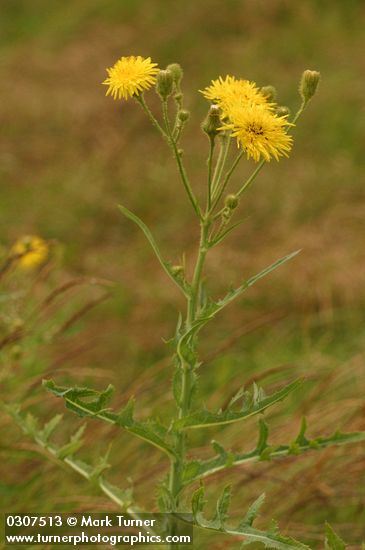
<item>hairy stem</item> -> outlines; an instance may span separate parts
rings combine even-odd
[[[191,286],[191,291],[187,301],[186,328],[188,330],[192,327],[197,315],[198,309],[198,302],[200,293],[202,276],[204,264],[208,248],[208,234],[210,223],[210,218],[205,218],[201,223],[201,231],[199,248]],[[183,468],[186,452],[186,434],[181,430],[176,433],[175,440],[175,451],[177,458],[172,461],[169,480],[169,487],[175,503],[176,510],[178,509],[179,501],[179,495],[183,486],[182,476],[183,472]],[[182,383],[180,404],[178,405],[177,418],[181,419],[189,413],[190,409],[192,386],[195,364],[185,360],[182,366]],[[194,356],[194,346],[195,348],[194,336],[192,336],[189,344],[192,352],[191,356]]]
[[[214,137],[210,137],[209,140],[209,152],[207,164],[208,166],[208,189],[207,208],[208,212],[211,208],[212,196],[212,165],[214,149],[215,145],[215,141]]]
[[[237,156],[232,164],[230,168],[227,172],[221,186],[220,185],[220,189],[217,189],[216,195],[212,206],[212,211],[216,207],[226,188],[232,175],[240,160],[244,154],[244,153],[243,149]]]
[[[300,106],[300,107],[294,117],[292,121],[292,124],[295,124],[303,112],[308,102],[304,100],[303,100]]]
[[[214,173],[213,177],[212,186],[212,195],[214,196],[219,186],[226,161],[229,149],[230,143],[230,132],[225,132],[222,136],[221,146]]]
[[[179,173],[183,184],[189,199],[199,219],[201,219],[201,214],[199,206],[196,198],[191,187],[182,159],[182,151],[178,149],[177,142],[174,138],[172,132],[168,115],[167,101],[163,101],[162,104],[164,121],[169,144],[172,150],[174,157],[176,161]]]

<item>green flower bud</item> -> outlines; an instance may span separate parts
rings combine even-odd
[[[317,71],[305,70],[302,75],[300,83],[299,90],[301,96],[304,101],[307,102],[313,97],[316,92],[320,78],[320,73]]]
[[[233,210],[237,207],[239,203],[239,199],[236,195],[232,194],[230,194],[225,197],[224,205],[225,204],[228,209]]]
[[[171,72],[173,79],[174,83],[178,86],[180,83],[182,79],[183,75],[183,71],[181,67],[178,63],[168,64],[167,69]]]
[[[265,97],[268,102],[271,102],[275,100],[277,95],[276,89],[272,85],[269,85],[262,87],[260,91]]]
[[[161,70],[157,75],[156,88],[157,92],[164,101],[172,94],[174,80],[171,71],[167,70]]]
[[[201,125],[202,130],[211,138],[213,138],[219,133],[219,129],[222,125],[220,117],[220,110],[218,106],[213,104],[210,108],[209,112],[204,120]]]
[[[279,117],[288,116],[291,114],[290,109],[286,106],[278,106],[275,112],[275,114]]]
[[[174,276],[179,276],[183,275],[184,271],[184,267],[181,265],[173,265],[171,269]]]
[[[189,111],[183,109],[179,111],[177,117],[178,115],[178,119],[182,122],[186,122],[190,117],[190,115]]]

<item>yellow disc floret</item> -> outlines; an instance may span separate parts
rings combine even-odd
[[[27,269],[31,269],[43,264],[47,260],[49,253],[49,247],[46,241],[36,236],[24,236],[16,241],[11,250],[11,256],[20,268]]]
[[[264,107],[255,105],[251,105],[244,108],[238,107],[230,111],[230,120],[221,127],[222,130],[231,130],[231,137],[236,137],[238,146],[241,146],[245,151],[248,158],[252,158],[257,162],[262,158],[266,161],[270,161],[272,157],[279,161],[279,156],[288,156],[292,146],[292,137],[287,134],[287,128],[294,125],[286,121],[286,116],[278,117]]]
[[[123,57],[116,62],[112,67],[107,69],[108,77],[102,84],[109,86],[106,95],[112,95],[114,99],[127,99],[148,89],[157,82],[155,76],[159,71],[157,64],[152,62],[150,57],[146,58],[139,56],[130,56],[128,57]]]

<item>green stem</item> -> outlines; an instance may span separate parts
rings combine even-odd
[[[148,117],[152,123],[155,128],[160,132],[164,139],[168,140],[169,142],[169,138],[168,136],[155,117],[149,108],[144,99],[143,93],[139,95],[135,96],[136,101],[140,104],[145,113]]]
[[[294,117],[292,121],[293,124],[295,124],[303,112],[308,102],[304,100],[303,100],[301,105],[299,109]]]
[[[203,268],[208,248],[207,242],[210,223],[210,218],[205,218],[201,223],[201,231],[199,249],[191,286],[191,291],[187,301],[187,307],[186,328],[189,330],[192,326],[196,318],[198,306],[197,306],[200,292]],[[174,450],[175,450],[177,458],[171,461],[171,465],[169,481],[169,488],[174,500],[176,509],[178,509],[180,492],[183,486],[182,477],[184,463],[186,452],[186,434],[181,430],[176,433]],[[181,400],[178,406],[177,417],[180,419],[186,416],[190,411],[190,407],[192,384],[192,380],[194,365],[184,361],[182,368],[182,379]],[[193,336],[190,343],[191,349],[195,348]]]
[[[215,199],[213,203],[212,210],[216,207],[225,190],[228,183],[235,169],[238,164],[244,153],[243,149],[237,156],[229,170],[227,172],[222,184],[221,188],[217,192]]]
[[[259,164],[256,169],[246,181],[240,189],[236,195],[238,197],[252,184],[259,172],[260,172],[266,161],[263,158]]]
[[[217,162],[214,173],[212,184],[212,193],[214,197],[214,195],[219,185],[222,175],[226,161],[229,149],[230,143],[230,134],[231,133],[227,132],[222,135],[222,139],[221,146]]]
[[[162,104],[163,112],[163,116],[166,128],[168,142],[173,152],[178,168],[181,179],[190,201],[199,219],[202,217],[198,203],[192,189],[181,157],[182,155],[181,151],[178,149],[177,144],[172,134],[168,114],[167,106],[167,102],[163,100]]]
[[[212,196],[212,165],[214,149],[215,145],[215,141],[214,137],[210,136],[209,139],[210,142],[209,147],[209,152],[207,164],[208,164],[208,194],[207,205],[207,209],[209,212],[211,208]]]

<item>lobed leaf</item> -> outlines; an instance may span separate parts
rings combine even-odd
[[[49,432],[49,426],[55,427],[56,420],[53,419],[41,429],[34,429],[34,426],[38,424],[34,418],[29,415],[24,418],[20,413],[20,407],[11,405],[4,408],[12,417],[25,434],[29,436],[42,448],[46,450],[49,454],[62,461],[75,471],[88,480],[97,482],[101,490],[123,510],[129,511],[132,501],[132,488],[121,489],[111,484],[103,478],[102,473],[106,468],[106,464],[107,456],[102,457],[93,465],[88,464],[81,460],[74,458],[73,454],[76,450],[76,443],[80,444],[84,426],[81,427],[71,438],[69,443],[62,447],[57,446],[44,437],[44,434]],[[31,426],[31,431],[29,431],[29,418],[32,417]]]
[[[227,424],[239,421],[251,417],[264,411],[269,407],[277,403],[282,400],[293,391],[297,389],[301,384],[303,380],[299,379],[286,386],[280,390],[269,396],[265,397],[263,393],[255,387],[250,400],[245,399],[243,403],[243,407],[238,411],[228,407],[225,411],[211,412],[207,410],[198,411],[175,421],[174,426],[176,430],[192,429]]]
[[[266,547],[281,550],[309,550],[309,547],[289,537],[281,535],[277,528],[264,531],[252,527],[253,522],[263,501],[263,494],[252,504],[247,513],[244,520],[236,527],[228,526],[226,522],[228,515],[228,509],[230,502],[231,494],[231,490],[229,486],[225,487],[216,505],[216,514],[212,520],[208,520],[203,516],[203,511],[205,503],[204,496],[204,488],[202,485],[198,490],[194,492],[192,499],[193,522],[199,527],[209,530],[223,532],[244,539],[244,544],[248,544],[256,542],[263,543]]]
[[[135,421],[133,417],[134,407],[134,400],[130,399],[126,406],[117,414],[107,407],[113,392],[113,387],[109,386],[105,391],[101,392],[88,388],[67,388],[56,385],[51,379],[43,382],[44,387],[53,394],[64,399],[67,408],[68,408],[80,416],[97,418],[122,427],[133,434],[155,446],[166,453],[170,456],[174,456],[175,452],[171,446],[167,443],[167,430],[163,426],[149,422],[141,422]]]
[[[250,506],[247,512],[241,525],[243,526],[245,525],[252,526],[254,521],[258,515],[259,511],[263,504],[265,499],[265,493],[262,493]]]
[[[298,455],[310,451],[323,449],[332,446],[336,446],[343,445],[365,441],[365,432],[358,432],[342,433],[337,431],[331,437],[319,437],[315,439],[309,439],[305,438],[306,422],[303,418],[299,433],[296,439],[291,443],[287,445],[282,445],[272,446],[268,444],[268,428],[265,422],[260,419],[260,429],[258,441],[255,449],[247,453],[239,453],[235,454],[227,451],[221,446],[214,442],[214,448],[217,453],[216,456],[205,461],[194,460],[187,463],[184,468],[183,475],[183,483],[186,485],[198,479],[205,477],[229,467],[241,465],[264,460],[271,460],[277,458],[281,458],[295,454]]]

